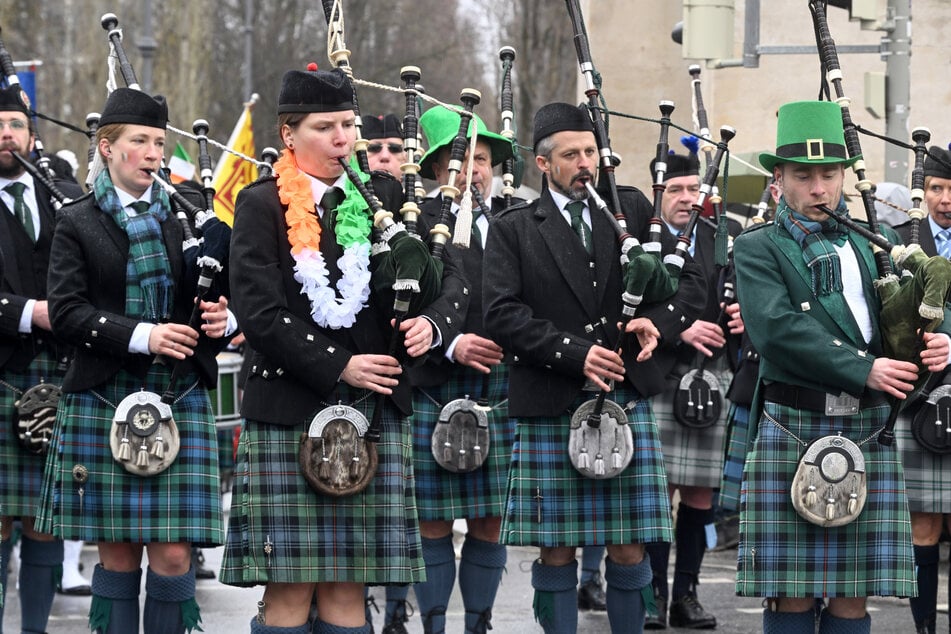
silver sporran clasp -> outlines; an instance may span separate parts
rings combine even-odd
[[[38,455],[43,455],[47,453],[56,417],[57,406],[62,394],[60,387],[49,383],[40,383],[26,390],[14,404],[16,410],[15,429],[16,435],[22,447]]]
[[[129,395],[120,402],[116,410],[110,430],[110,446],[114,459],[129,472],[141,476],[153,476],[166,470],[176,460],[180,447],[179,431],[173,419],[170,405],[162,401],[158,394],[144,390]]]
[[[811,523],[824,527],[835,527],[847,524],[856,519],[864,508],[867,496],[867,487],[864,456],[857,444],[840,434],[820,437],[809,445],[800,460],[794,476],[791,491],[792,504],[799,515]]]
[[[312,419],[307,432],[300,435],[299,464],[302,474],[312,488],[319,493],[336,497],[353,495],[365,490],[376,473],[378,462],[376,443],[367,441],[364,437],[369,427],[368,419],[359,411],[347,405],[335,404],[320,410]]]
[[[568,454],[573,467],[584,476],[593,479],[606,479],[615,477],[627,468],[633,458],[633,435],[627,419],[626,409],[610,400],[604,398],[598,427],[591,427],[588,422],[589,415],[595,410],[597,399],[583,402],[576,410],[572,416],[570,424]]]
[[[431,450],[437,464],[451,472],[462,473],[473,471],[481,467],[488,455],[490,441],[488,423],[488,409],[467,397],[453,400],[444,406],[440,413],[431,438]]]

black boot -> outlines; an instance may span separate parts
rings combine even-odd
[[[592,575],[591,579],[587,582],[579,586],[578,593],[578,605],[579,609],[586,609],[598,611],[606,611],[606,599],[601,574],[599,572]]]

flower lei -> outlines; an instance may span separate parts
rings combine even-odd
[[[285,217],[288,227],[287,234],[295,264],[293,278],[303,286],[301,292],[310,299],[312,320],[320,326],[335,329],[351,327],[358,314],[367,303],[370,292],[370,242],[371,222],[366,212],[367,206],[356,189],[348,180],[345,187],[345,199],[337,208],[335,229],[337,242],[345,249],[337,263],[342,275],[336,286],[339,296],[329,284],[328,272],[320,246],[321,227],[317,217],[310,178],[298,168],[294,155],[285,150],[274,166],[280,202],[287,207]]]

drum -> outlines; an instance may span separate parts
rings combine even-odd
[[[222,352],[217,356],[218,370],[218,379],[217,388],[208,392],[215,414],[216,424],[219,429],[238,426],[241,422],[238,377],[244,357],[239,353],[233,352]]]

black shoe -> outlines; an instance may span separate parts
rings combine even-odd
[[[215,579],[216,575],[214,571],[204,567],[205,559],[201,550],[193,547],[192,550],[192,564],[195,570],[195,575],[196,579]]]
[[[600,574],[595,574],[590,580],[579,587],[577,596],[579,609],[586,609],[598,611],[606,611],[606,599]]]
[[[643,630],[666,630],[667,626],[667,599],[657,594],[655,589],[654,604],[654,610],[649,609],[645,614],[645,618]]]
[[[404,599],[399,606],[395,609],[393,616],[393,620],[382,629],[382,634],[409,634],[405,624],[414,613],[413,605]]]
[[[670,626],[688,629],[715,629],[717,624],[716,619],[713,615],[706,612],[698,601],[697,597],[689,594],[678,600],[671,603],[670,610]]]

